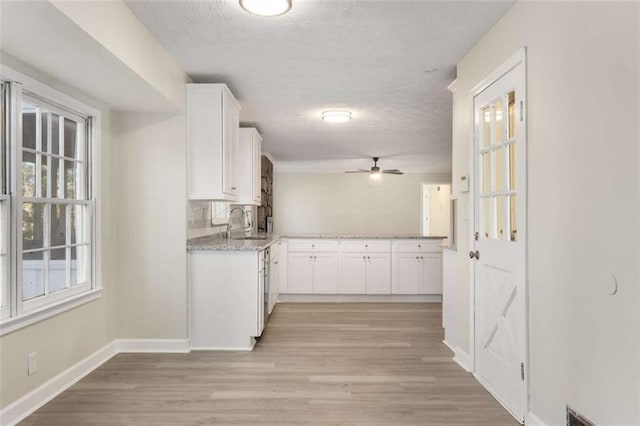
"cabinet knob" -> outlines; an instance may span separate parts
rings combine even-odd
[[[366,258],[366,256],[363,256],[363,260],[367,259]]]
[[[418,248],[421,248],[421,244],[420,245],[419,243]]]
[[[368,245],[365,245],[365,248],[368,248]]]

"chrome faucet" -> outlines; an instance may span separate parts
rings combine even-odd
[[[226,235],[227,239],[230,239],[233,225],[232,222],[232,215],[235,210],[238,209],[242,212],[243,216],[243,220],[246,224],[246,215],[247,213],[242,206],[234,206],[229,210],[228,219],[229,219],[227,224]],[[245,231],[246,233],[247,229],[245,226]]]

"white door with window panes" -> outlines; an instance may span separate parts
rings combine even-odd
[[[474,372],[479,381],[519,420],[523,420],[526,408],[526,384],[525,379],[527,356],[526,317],[526,254],[525,248],[526,200],[526,132],[524,111],[525,99],[525,71],[524,54],[515,57],[512,63],[473,98],[474,112],[474,239],[470,256],[474,266]]]

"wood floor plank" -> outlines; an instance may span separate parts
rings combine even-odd
[[[252,353],[195,351],[188,354],[119,354],[26,419],[24,425],[366,425],[517,425],[515,421],[474,378],[451,360],[452,354],[442,342],[441,305],[433,303],[391,304],[360,303],[361,304],[278,304],[261,340]]]

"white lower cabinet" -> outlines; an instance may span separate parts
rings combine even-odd
[[[313,293],[313,258],[311,253],[289,253],[288,258],[288,275],[287,279],[288,285],[288,293],[293,294],[309,294]]]
[[[341,294],[366,294],[366,280],[367,276],[366,265],[366,255],[359,253],[342,253],[340,259],[340,269],[339,292]]]
[[[342,253],[340,259],[340,273],[339,294],[391,294],[391,258],[390,254],[378,253]]]
[[[442,253],[439,240],[348,240],[291,239],[288,243],[288,255],[281,254],[281,260],[285,258],[286,266],[281,269],[282,293],[295,294],[395,295],[435,295],[442,294]]]
[[[288,260],[288,293],[293,294],[336,294],[338,291],[338,259],[336,253],[310,253],[289,253]]]
[[[366,293],[369,294],[391,294],[391,254],[375,253],[367,254],[367,270]]]
[[[393,269],[394,273],[392,287],[393,294],[442,294],[442,255],[438,253],[395,253],[393,261]]]

